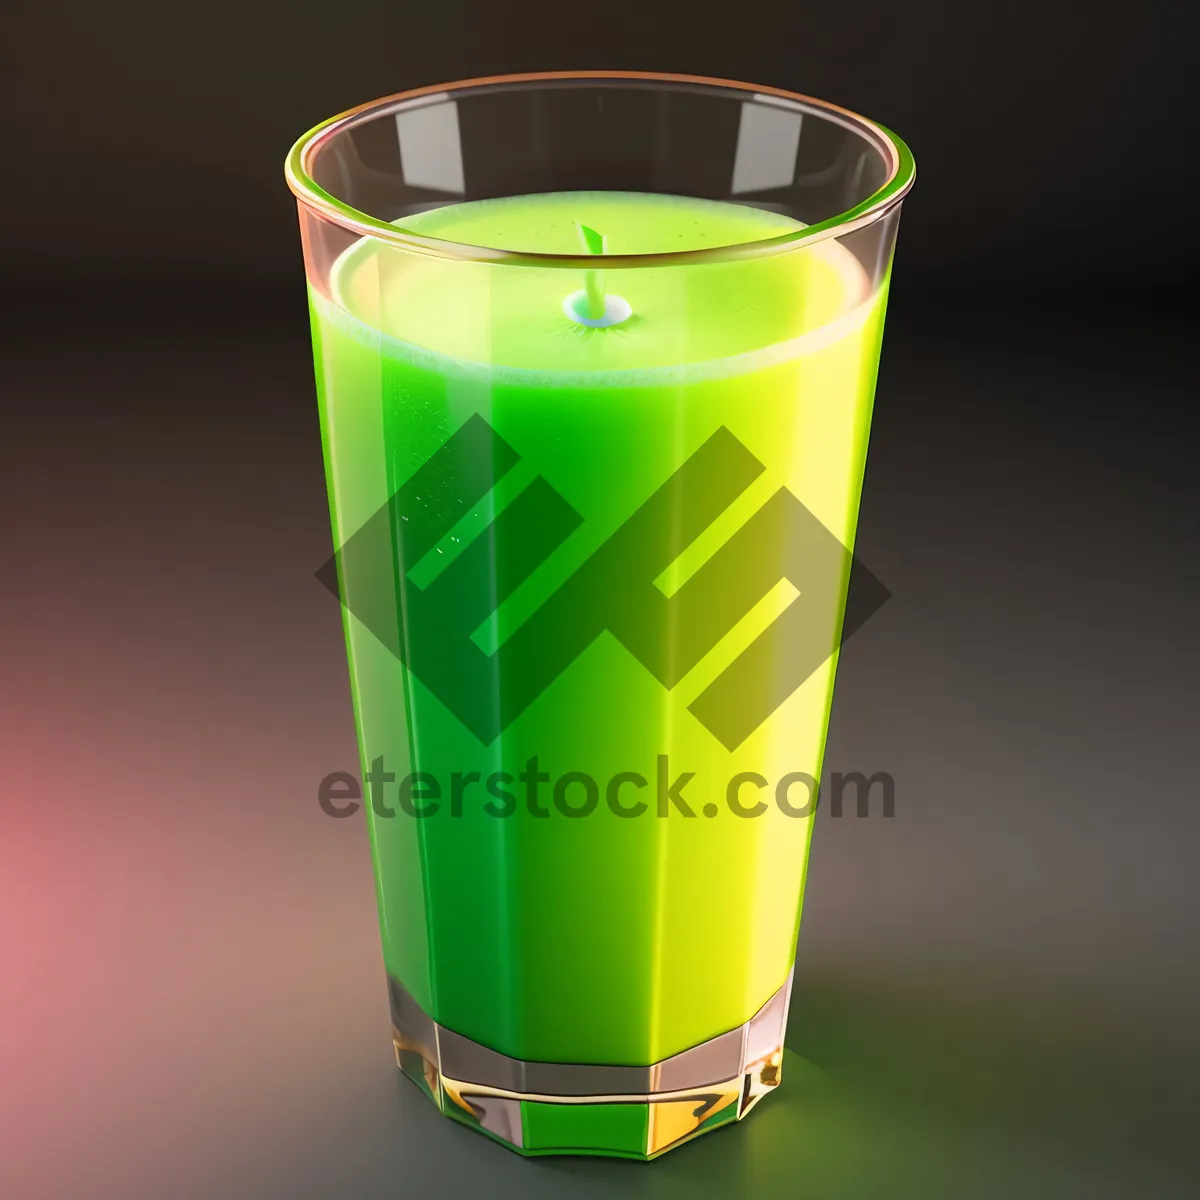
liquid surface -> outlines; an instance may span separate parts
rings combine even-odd
[[[800,222],[770,211],[693,197],[609,191],[547,193],[473,201],[441,207],[395,222],[399,227],[417,234],[470,245],[533,253],[577,255],[584,252],[576,222],[592,228],[605,236],[605,254],[655,254],[717,248],[775,237],[804,228]]]
[[[856,259],[831,239],[791,253],[728,263],[605,269],[604,288],[623,297],[633,310],[628,320],[609,329],[588,329],[563,314],[563,299],[584,286],[584,272],[550,267],[504,267],[410,254],[364,239],[344,253],[331,278],[334,304],[375,332],[397,339],[396,353],[444,357],[471,364],[552,373],[651,371],[710,362],[764,350],[777,359],[804,351],[797,338],[813,342],[819,331],[853,315],[867,297],[867,279]],[[637,253],[735,244],[801,228],[797,221],[772,213],[721,202],[628,193],[564,193],[497,199],[449,206],[405,219],[406,229],[464,243],[572,254],[582,252],[576,221],[602,232],[610,253]]]

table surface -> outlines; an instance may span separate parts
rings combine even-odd
[[[0,899],[0,1194],[12,1197],[381,1197],[398,1195],[593,1196],[1103,1197],[1195,1194],[1199,891],[1192,861],[1200,829],[1191,761],[1196,711],[1195,489],[1181,411],[1195,396],[1193,367],[1181,331],[1027,317],[1008,325],[905,313],[888,335],[857,551],[894,597],[844,649],[826,769],[888,771],[896,778],[895,817],[818,817],[782,1087],[746,1120],[648,1164],[560,1158],[527,1161],[441,1118],[393,1067],[366,836],[360,819],[331,821],[316,806],[317,780],[356,761],[338,608],[313,576],[330,545],[303,310],[246,312],[230,323],[151,309],[4,332],[3,542]]]

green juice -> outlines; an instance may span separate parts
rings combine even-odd
[[[645,647],[605,630],[557,660],[571,613],[558,593],[663,486],[723,429],[760,465],[728,504],[714,500],[724,475],[697,476],[667,504],[669,548],[649,566],[629,555],[630,605],[644,601],[639,569],[668,600],[695,578],[713,590],[747,585],[744,574],[704,568],[770,498],[785,488],[845,547],[853,547],[886,293],[835,240],[755,259],[605,270],[603,289],[626,300],[631,316],[607,329],[572,321],[562,301],[585,286],[580,270],[494,265],[411,253],[365,239],[349,245],[331,271],[329,293],[310,291],[322,432],[335,542],[340,548],[382,511],[393,526],[386,565],[342,561],[340,582],[363,772],[378,760],[395,781],[377,785],[378,812],[367,802],[386,968],[395,988],[440,1028],[520,1062],[645,1068],[743,1025],[790,981],[813,817],[782,812],[772,790],[789,772],[820,776],[842,608],[835,604],[820,619],[830,655],[790,693],[781,671],[760,684],[781,701],[763,722],[722,741],[691,707],[797,601],[797,589],[769,569],[732,628],[714,628],[707,654],[676,652],[671,621],[644,630]],[[607,254],[654,254],[754,242],[799,227],[786,216],[738,205],[666,196],[598,192],[545,194],[449,205],[401,222],[415,234],[507,250],[580,255],[578,223],[602,232]],[[529,1151],[573,1147],[640,1156],[676,1136],[665,1124],[647,1140],[645,1105],[592,1106],[592,1133],[580,1133],[584,1105],[525,1099],[515,1142]],[[451,471],[417,494],[422,468],[469,422],[501,439],[482,458],[494,476],[482,487]],[[471,678],[442,679],[439,611],[469,614]],[[504,647],[526,643],[538,685],[505,669]],[[750,818],[730,809],[729,781],[750,772],[735,798],[764,810]],[[420,772],[408,802],[430,815],[409,816],[399,804],[402,781]],[[615,811],[607,797],[616,776],[619,803],[647,805],[636,817]],[[553,600],[563,612],[544,635],[538,620]],[[671,676],[668,687],[642,662],[656,656]],[[691,518],[691,503],[714,505],[714,520]],[[585,588],[572,603],[583,613],[594,599]],[[408,484],[405,512],[387,506]],[[787,547],[763,545],[760,553],[782,560]]]

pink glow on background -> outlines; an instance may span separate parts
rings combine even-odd
[[[304,572],[279,572],[248,542],[225,540],[211,528],[248,499],[237,480],[211,479],[216,499],[173,544],[167,528],[180,512],[147,507],[130,520],[152,480],[115,480],[120,502],[88,509],[86,475],[76,475],[38,504],[15,552],[15,564],[32,586],[0,601],[6,647],[0,728],[0,948],[0,1196],[29,1200],[82,1188],[87,1196],[178,1195],[246,1170],[301,1107],[322,1106],[362,1070],[393,1073],[367,843],[361,822],[330,823],[314,804],[315,783],[327,771],[354,766],[354,744],[336,614]],[[77,451],[120,435],[76,427]],[[286,619],[264,623],[259,612],[277,601]],[[321,524],[309,557],[319,563]],[[44,550],[51,526],[57,526],[54,551]]]
[[[184,1174],[230,1168],[230,1150],[259,1150],[289,1105],[317,1101],[356,1042],[368,1061],[387,1069],[386,1016],[366,849],[357,829],[332,838],[310,813],[291,826],[268,806],[268,780],[247,776],[240,785],[201,767],[158,805],[137,805],[111,748],[74,742],[75,760],[47,770],[57,757],[32,728],[8,727],[28,757],[15,776],[0,854],[0,938],[5,960],[0,977],[0,1121],[22,1151],[0,1165],[1,1195],[30,1197],[36,1179],[54,1195],[50,1182],[109,1181],[117,1191]],[[166,776],[175,762],[168,740],[141,764],[152,776]],[[205,1162],[204,1139],[220,1130],[223,1162]],[[336,870],[345,850],[360,860],[354,873]],[[64,1154],[60,1134],[70,1129],[70,1154]],[[236,752],[218,760],[237,765]]]

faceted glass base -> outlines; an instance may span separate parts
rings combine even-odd
[[[739,1119],[780,1082],[783,1040],[791,981],[790,975],[783,987],[744,1025],[647,1068],[526,1062],[502,1055],[439,1026],[423,1013],[401,986],[392,980],[393,1038],[398,1066],[444,1114],[495,1139],[524,1155],[581,1154],[650,1159],[705,1132]]]

